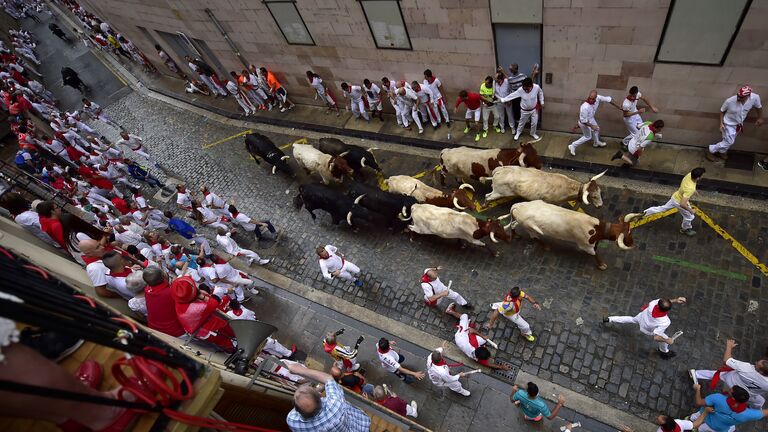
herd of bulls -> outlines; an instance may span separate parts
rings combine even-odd
[[[319,176],[322,183],[309,180],[302,181],[294,201],[297,209],[306,208],[315,220],[315,209],[330,213],[334,225],[344,220],[352,227],[370,230],[384,227],[397,231],[407,230],[414,233],[437,236],[483,246],[494,253],[481,239],[489,237],[492,242],[510,241],[518,227],[532,238],[562,242],[594,256],[598,269],[608,268],[597,255],[597,245],[602,240],[614,241],[622,251],[631,249],[634,243],[630,223],[643,214],[628,214],[611,223],[558,205],[575,199],[586,205],[602,206],[601,190],[596,181],[605,173],[594,176],[584,184],[565,175],[541,171],[542,163],[533,145],[526,143],[515,149],[492,149],[484,150],[462,147],[443,150],[440,155],[440,176],[443,187],[449,174],[460,181],[460,187],[444,192],[409,176],[399,175],[386,178],[387,191],[356,180],[365,177],[365,170],[382,171],[370,149],[347,144],[335,138],[320,138],[318,148],[305,144],[293,144],[293,156],[299,167],[298,171],[287,162],[290,157],[273,144],[269,138],[260,134],[250,134],[245,137],[246,148],[257,162],[261,159],[272,165],[273,175],[278,170],[292,177]],[[478,217],[462,211],[476,206],[470,195],[476,188],[462,181],[492,182],[492,191],[485,196],[486,202],[504,198],[518,198],[526,201],[513,204],[509,214],[496,218]],[[331,183],[343,183],[346,177],[351,179],[345,192]]]

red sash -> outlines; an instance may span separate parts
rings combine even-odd
[[[427,274],[426,273],[421,277],[421,282],[429,284],[432,290],[432,295],[434,296],[435,295],[434,288],[431,283],[431,280]],[[426,306],[430,307],[434,307],[436,306],[438,302],[437,300],[433,300],[431,301],[425,298],[425,302]]]
[[[723,367],[718,368],[713,377],[710,383],[710,389],[711,391],[715,389],[718,383],[720,382],[721,376],[720,376],[722,372],[726,372],[733,371],[733,369],[726,365],[721,366]]]

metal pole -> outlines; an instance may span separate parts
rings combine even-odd
[[[231,40],[228,34],[224,29],[213,13],[209,8],[204,9],[204,10],[230,47],[237,58],[241,61],[242,65],[246,68],[248,67],[248,63],[243,57],[239,49],[235,43]]]

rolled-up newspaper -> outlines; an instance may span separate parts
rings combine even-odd
[[[684,333],[683,331],[676,331],[671,338],[674,341]]]
[[[486,339],[486,342],[493,347],[493,348],[498,349],[498,345],[496,343],[489,339]]]
[[[465,377],[467,375],[478,373],[480,373],[483,371],[479,369],[477,369],[475,370],[464,372]]]

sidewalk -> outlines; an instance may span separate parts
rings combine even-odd
[[[709,162],[705,159],[703,148],[661,143],[654,144],[643,156],[638,168],[621,168],[619,161],[610,162],[610,158],[620,147],[621,137],[603,137],[608,144],[606,148],[594,148],[588,143],[579,147],[576,158],[570,155],[567,147],[578,135],[544,130],[539,132],[542,139],[534,145],[546,165],[555,168],[597,173],[607,169],[610,176],[677,186],[683,175],[698,166],[706,167],[707,174],[699,189],[759,199],[768,199],[768,173],[758,167],[756,162],[763,156],[733,150],[728,161]],[[424,133],[419,135],[416,130],[408,131],[397,125],[393,115],[388,115],[384,122],[378,119],[367,122],[361,119],[354,119],[350,111],[345,111],[338,117],[319,106],[298,104],[290,111],[283,113],[276,109],[245,117],[233,98],[217,98],[185,93],[183,80],[162,74],[148,75],[137,65],[107,54],[102,54],[112,63],[118,63],[147,88],[168,97],[180,100],[229,118],[287,127],[436,149],[462,145],[467,146],[493,148],[514,147],[530,138],[527,130],[518,142],[512,141],[513,133],[498,134],[491,128],[487,137],[475,143],[473,134],[463,134],[463,117],[456,115],[450,130],[443,124],[437,131],[425,124]],[[159,69],[165,67],[158,62]]]

